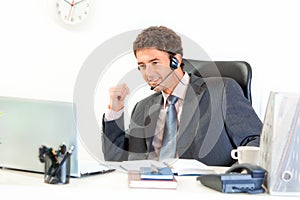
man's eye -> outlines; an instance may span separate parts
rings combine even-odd
[[[146,67],[146,65],[145,64],[142,64],[138,65],[138,68],[141,69],[145,69]]]
[[[153,60],[152,65],[156,65],[160,63],[158,61],[154,61]]]

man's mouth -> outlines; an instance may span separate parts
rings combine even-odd
[[[158,85],[159,83],[159,81],[157,80],[155,81],[148,82],[150,83],[148,84],[152,87],[154,87]]]

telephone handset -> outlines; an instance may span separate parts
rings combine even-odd
[[[213,189],[226,193],[240,193],[245,192],[253,194],[256,193],[262,193],[265,191],[263,187],[263,183],[266,175],[266,170],[259,166],[246,163],[244,164],[239,164],[235,165],[230,168],[223,174],[210,174],[204,175],[197,177],[197,180],[201,182],[204,185]]]
[[[266,170],[261,167],[260,166],[246,163],[244,164],[238,164],[233,166],[226,171],[226,174],[235,173],[244,173],[242,172],[246,171],[246,174],[251,174],[252,177],[256,177],[257,178],[261,177],[264,178],[266,171]]]

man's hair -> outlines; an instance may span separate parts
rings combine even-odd
[[[151,26],[151,27],[144,29],[137,37],[133,44],[133,50],[136,55],[136,51],[140,49],[149,48],[155,48],[159,50],[167,52],[171,54],[178,54],[183,55],[183,51],[181,39],[179,35],[178,35],[172,30],[164,26]]]

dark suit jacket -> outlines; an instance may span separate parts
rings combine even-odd
[[[183,105],[179,131],[177,138],[177,150],[180,158],[191,158],[196,159],[208,165],[225,166],[229,166],[237,161],[232,159],[230,154],[231,150],[244,145],[259,146],[259,143],[262,124],[248,100],[244,96],[242,90],[235,80],[228,78],[213,77],[207,78],[203,78],[191,75],[190,83],[187,92]],[[146,159],[153,150],[152,143],[155,129],[161,105],[163,99],[162,95],[160,92],[153,94],[137,103],[132,113],[129,129],[125,136],[123,115],[120,119],[107,122],[103,121],[102,149],[106,160],[114,161]]]

